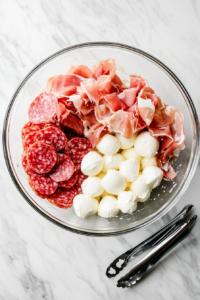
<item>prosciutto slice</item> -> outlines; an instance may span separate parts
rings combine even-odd
[[[97,86],[96,85],[95,80],[91,78],[87,79],[86,79],[83,81],[81,83],[82,90],[86,93],[90,100],[96,102],[94,103],[98,104],[101,98],[101,95]]]
[[[109,76],[111,80],[114,78],[116,71],[116,63],[114,59],[108,59],[106,60],[101,60],[98,64],[94,65],[91,69],[91,70],[94,74],[101,65],[102,67],[103,74],[104,74]]]
[[[61,95],[65,90],[65,88],[70,86],[70,87],[74,86],[72,87],[80,86],[82,80],[83,82],[84,78],[77,75],[73,75],[73,74],[71,75],[57,75],[49,79],[47,83],[47,90],[52,92],[57,93],[58,93],[58,90]]]
[[[150,125],[154,117],[155,109],[155,107],[150,99],[144,99],[140,97],[138,97],[138,112],[141,117],[145,122],[148,127]]]
[[[112,112],[115,112],[120,110],[124,108],[126,108],[126,106],[123,101],[121,101],[117,95],[117,93],[113,93],[108,95],[105,97],[106,103],[107,101],[108,106]]]
[[[79,65],[74,69],[73,74],[75,74],[85,78],[91,78],[93,75],[91,71],[87,66],[83,65]]]

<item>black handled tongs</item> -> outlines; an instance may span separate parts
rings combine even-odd
[[[141,278],[138,274],[142,267],[143,273],[139,273],[140,274],[146,273],[144,262],[147,258],[147,265],[149,261],[149,255],[155,259],[155,255],[159,259],[181,241],[186,236],[193,224],[196,220],[197,216],[195,216],[182,226],[180,227],[179,225],[186,217],[189,213],[193,207],[193,205],[186,205],[182,210],[182,211],[169,222],[158,231],[151,236],[147,239],[135,247],[127,251],[114,260],[106,270],[106,275],[110,278],[116,276],[127,264],[131,257],[134,257],[148,249],[157,246],[156,248],[139,263],[128,273],[118,281],[118,285],[123,287],[130,286]],[[171,242],[173,242],[173,246],[168,250],[169,245],[171,245]],[[131,279],[134,275],[138,279]],[[148,265],[148,269],[150,269],[150,265]],[[155,260],[151,261],[155,263]]]

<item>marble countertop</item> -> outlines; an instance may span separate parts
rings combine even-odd
[[[45,299],[50,300],[61,299],[86,299],[91,300],[98,299],[131,299],[140,300],[144,299],[165,300],[177,299],[192,300],[200,299],[200,225],[200,219],[189,237],[160,262],[158,266],[142,281],[132,288],[123,290],[116,287],[116,279],[108,279],[105,275],[106,267],[116,256],[138,243],[165,223],[186,204],[190,203],[194,204],[194,212],[200,216],[199,186],[200,170],[199,164],[196,173],[187,191],[180,201],[167,215],[147,228],[121,236],[100,238],[80,236],[63,230],[57,227],[43,218],[26,203],[13,185],[6,168],[1,147],[0,166],[0,192],[1,196],[0,211],[0,299],[4,300],[31,299]],[[72,0],[37,0],[33,1],[17,0],[1,0],[0,5],[0,98],[0,115],[3,123],[5,111],[13,93],[21,81],[30,70],[43,59],[62,48],[79,43],[93,41],[108,41],[124,43],[137,47],[153,55],[165,63],[180,79],[186,87],[195,103],[198,112],[200,112],[200,95],[199,91],[200,73],[200,37],[199,33],[200,23],[200,2],[196,0],[141,1],[135,0],[109,0]]]

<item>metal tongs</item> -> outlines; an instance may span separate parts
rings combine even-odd
[[[127,251],[114,260],[106,270],[106,275],[110,278],[116,276],[127,264],[131,257],[134,257],[138,255],[148,249],[156,247],[149,253],[139,262],[125,275],[118,280],[117,285],[119,287],[130,287],[138,281],[165,255],[185,238],[190,231],[197,218],[196,214],[189,221],[185,221],[180,227],[180,223],[185,220],[189,213],[193,207],[193,205],[186,205],[182,210],[182,211],[169,222],[158,231],[151,236],[147,239],[135,247]]]

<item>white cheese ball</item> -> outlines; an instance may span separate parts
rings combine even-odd
[[[130,188],[133,193],[137,195],[139,203],[140,202],[144,202],[150,197],[151,189],[147,183],[146,184],[146,180],[144,176],[145,175],[139,175],[138,179],[131,184]]]
[[[141,160],[141,164],[142,170],[149,166],[157,166],[156,158],[154,157],[150,157],[152,158],[144,158]]]
[[[137,197],[133,192],[129,191],[125,191],[121,193],[120,193],[118,197],[118,205],[120,210],[124,213],[131,213],[135,211],[137,207]]]
[[[111,194],[117,195],[124,190],[126,186],[126,182],[123,176],[120,171],[112,170],[108,170],[107,174],[106,175],[102,180],[102,185],[105,191]]]
[[[98,211],[98,215],[104,218],[108,218],[115,217],[119,212],[118,202],[116,198],[112,196],[106,196],[100,201]]]
[[[83,174],[90,176],[94,176],[101,172],[102,168],[103,168],[104,161],[101,155],[94,151],[90,151],[92,152],[87,153],[84,157],[81,163],[81,170]]]
[[[121,163],[120,167],[120,171],[126,180],[127,182],[131,182],[135,181],[138,177],[139,174],[140,164],[138,160],[134,158],[131,158]]]
[[[105,155],[113,155],[117,153],[119,151],[120,147],[120,143],[118,139],[116,137],[109,134],[105,134],[97,145],[96,147],[100,153],[104,154]]]
[[[125,159],[129,159],[134,158],[138,160],[139,161],[143,158],[136,152],[134,148],[130,148],[130,149],[123,150],[121,153],[121,154],[124,158]]]
[[[133,134],[133,136],[129,139],[128,139],[124,137],[119,133],[117,134],[116,135],[116,136],[120,143],[120,148],[123,149],[128,149],[134,146],[135,140],[136,140],[137,134]]]
[[[157,139],[151,136],[149,132],[143,132],[137,136],[135,143],[135,151],[140,155],[144,157],[148,157],[149,158],[155,156],[159,148],[159,143]]]
[[[89,196],[81,194],[80,194],[76,196],[75,195],[73,202],[73,207],[77,216],[81,218],[87,218],[92,216],[96,214],[98,210],[99,204],[99,202],[95,199]]]
[[[102,171],[102,172],[106,173],[108,170],[109,169],[119,169],[120,165],[124,160],[123,156],[120,154],[116,154],[114,155],[109,155],[109,156],[107,155],[103,156],[104,161],[104,165]]]
[[[159,167],[155,166],[149,166],[145,168],[142,173],[144,176],[146,180],[146,182],[151,188],[155,188],[160,185],[161,182],[163,178],[163,172]]]
[[[88,178],[84,180],[81,186],[83,193],[84,194],[93,197],[97,197],[101,195],[102,194],[104,190],[101,184],[101,179],[98,177],[88,177]]]

